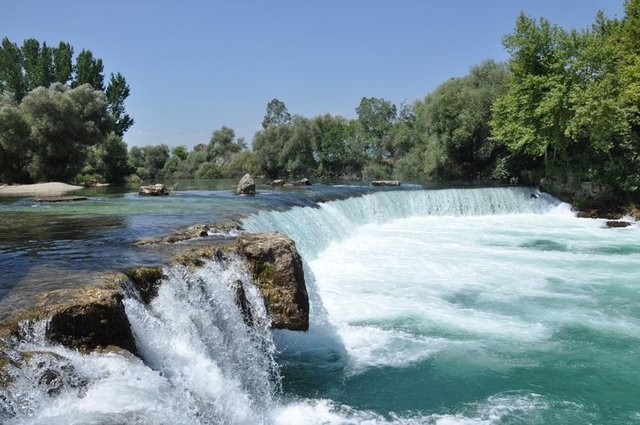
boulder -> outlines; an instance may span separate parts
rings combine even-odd
[[[308,178],[303,178],[301,179],[293,182],[294,187],[295,186],[306,186],[311,185],[311,183]]]
[[[129,279],[137,290],[143,302],[148,304],[157,296],[158,290],[164,276],[162,267],[158,266],[152,267],[142,266],[140,267],[130,268],[124,271],[124,273]]]
[[[606,227],[611,228],[622,228],[626,227],[631,226],[632,223],[626,221],[618,220],[610,220],[606,221]]]
[[[278,179],[271,181],[269,184],[272,186],[277,186],[275,187],[283,186],[287,183],[286,180],[282,179]]]
[[[267,311],[272,319],[272,327],[279,329],[301,330],[306,331],[309,326],[309,301],[304,279],[304,273],[301,258],[293,241],[284,235],[277,233],[262,233],[258,234],[242,234],[236,240],[236,247],[239,253],[246,259],[251,273],[264,298]]]
[[[132,353],[137,354],[135,342],[123,304],[123,294],[119,288],[99,287],[94,286],[82,288],[75,290],[64,290],[52,291],[43,295],[40,301],[44,309],[49,310],[50,318],[46,331],[46,336],[50,340],[81,351],[90,351],[99,347],[116,346],[124,349]]]
[[[83,352],[88,352],[98,348],[117,347],[137,355],[134,337],[124,308],[122,284],[128,280],[121,274],[115,274],[98,283],[74,289],[62,289],[45,292],[38,295],[32,308],[18,313],[0,324],[0,341],[20,340],[31,325],[41,320],[48,320],[45,331],[45,336],[52,341]]]
[[[371,184],[373,186],[400,186],[402,182],[395,180],[379,180],[377,181],[372,181]]]
[[[141,196],[160,196],[169,195],[170,191],[165,185],[161,184],[153,184],[155,185],[141,186],[138,193]]]
[[[255,182],[250,174],[245,174],[241,179],[238,184],[237,189],[237,193],[240,195],[255,195],[256,191],[255,186]]]

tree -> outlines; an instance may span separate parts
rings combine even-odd
[[[235,135],[235,131],[231,128],[224,126],[213,132],[208,145],[207,146],[207,161],[214,162],[220,165],[227,164],[232,158],[236,154],[247,148],[243,138],[236,139]]]
[[[67,84],[71,81],[73,69],[72,61],[73,57],[73,49],[70,44],[61,41],[57,48],[53,49],[54,77],[54,81],[63,84]]]
[[[110,75],[110,80],[105,93],[109,102],[109,109],[115,120],[115,133],[121,136],[134,124],[134,120],[126,113],[125,109],[124,102],[130,93],[130,89],[123,75],[120,72]]]
[[[494,137],[505,142],[512,151],[526,154],[535,159],[544,157],[545,168],[548,165],[550,151],[554,157],[567,149],[570,140],[567,136],[565,130],[571,115],[569,99],[572,81],[570,70],[570,60],[575,57],[574,44],[571,36],[560,27],[551,25],[547,20],[541,19],[537,22],[521,13],[517,21],[514,32],[504,38],[504,45],[512,56],[508,63],[510,74],[507,84],[508,90],[495,102],[493,129]]]
[[[338,177],[342,175],[347,167],[349,159],[349,147],[347,143],[348,133],[347,134],[348,119],[327,114],[315,118],[311,120],[310,125],[315,154],[318,166],[317,170],[318,174],[328,177]]]
[[[276,178],[284,175],[286,171],[286,164],[282,162],[285,158],[280,154],[284,148],[285,143],[291,134],[291,127],[287,125],[270,125],[266,128],[256,133],[253,140],[253,149],[256,154],[257,161],[262,172],[269,178]]]
[[[281,125],[290,124],[292,118],[286,107],[285,103],[274,97],[267,105],[266,109],[266,113],[262,122],[263,129],[267,129],[270,125]]]
[[[438,87],[416,106],[416,125],[418,133],[422,133],[421,139],[426,141],[426,160],[430,161],[425,168],[433,177],[463,179],[488,178],[495,165],[496,157],[500,152],[500,142],[490,140],[491,133],[489,125],[491,118],[491,108],[494,101],[505,89],[506,70],[504,66],[493,61],[485,61],[481,65],[472,67],[469,74],[463,77],[450,79]],[[404,148],[412,148],[406,138],[411,138],[409,129],[403,130],[409,134],[399,134],[405,138]]]
[[[367,141],[367,148],[369,155],[378,161],[388,158],[390,154],[385,148],[386,140],[396,118],[397,112],[396,106],[389,101],[381,98],[369,97],[371,98],[363,97],[360,102],[356,110],[359,122]]]
[[[0,49],[0,89],[3,92],[8,92],[16,102],[20,102],[27,92],[27,86],[22,71],[23,58],[21,49],[14,43],[5,37],[2,41],[2,45]]]
[[[170,150],[168,146],[164,144],[159,144],[161,145],[140,147],[135,146],[130,149],[128,159],[129,165],[142,180],[151,180],[163,177],[163,170],[167,161],[170,157]]]
[[[98,143],[104,138],[104,133],[111,125],[111,117],[107,110],[107,98],[102,92],[94,90],[87,85],[71,89],[56,82],[48,88],[40,87],[32,91],[23,99],[20,108],[30,124],[32,144],[31,162],[28,167],[30,177],[35,181],[69,181],[81,170],[87,157],[87,148]]]
[[[94,58],[93,53],[89,50],[83,49],[77,57],[75,69],[76,73],[75,79],[72,83],[72,87],[77,87],[84,84],[88,84],[97,90],[104,91],[104,85],[103,64],[102,59]]]
[[[30,159],[31,144],[30,129],[28,121],[16,104],[7,98],[0,97],[0,181],[8,183],[24,183],[29,181],[29,177],[26,169]]]

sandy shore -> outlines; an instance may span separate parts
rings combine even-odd
[[[52,182],[48,183],[41,183],[25,185],[0,185],[0,196],[9,195],[44,196],[52,196],[59,195],[84,188],[81,186],[76,186],[58,182]]]

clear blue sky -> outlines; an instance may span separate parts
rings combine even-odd
[[[542,17],[567,28],[584,28],[592,23],[597,10],[603,10],[609,17],[623,17],[623,0],[460,0],[430,1],[426,0],[258,1],[240,0],[212,1],[114,0],[110,1],[34,0],[6,1],[0,16],[0,34],[20,44],[27,38],[35,38],[50,45],[66,40],[74,46],[76,54],[85,47],[104,60],[106,74],[119,71],[126,77],[132,92],[125,106],[136,122],[124,138],[130,146],[165,143],[171,146],[183,144],[189,147],[208,140],[212,131],[224,125],[232,127],[249,142],[260,127],[267,102],[275,97],[285,102],[291,113],[310,117],[325,113],[354,117],[356,107],[363,96],[383,97],[397,103],[410,103],[424,96],[448,78],[466,74],[470,67],[488,58],[504,61],[507,57],[501,43],[503,35],[512,31],[517,15],[522,11],[533,17]]]

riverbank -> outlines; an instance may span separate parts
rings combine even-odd
[[[47,183],[42,183],[19,185],[0,185],[0,196],[54,196],[82,189],[84,187],[58,182],[51,182]]]

